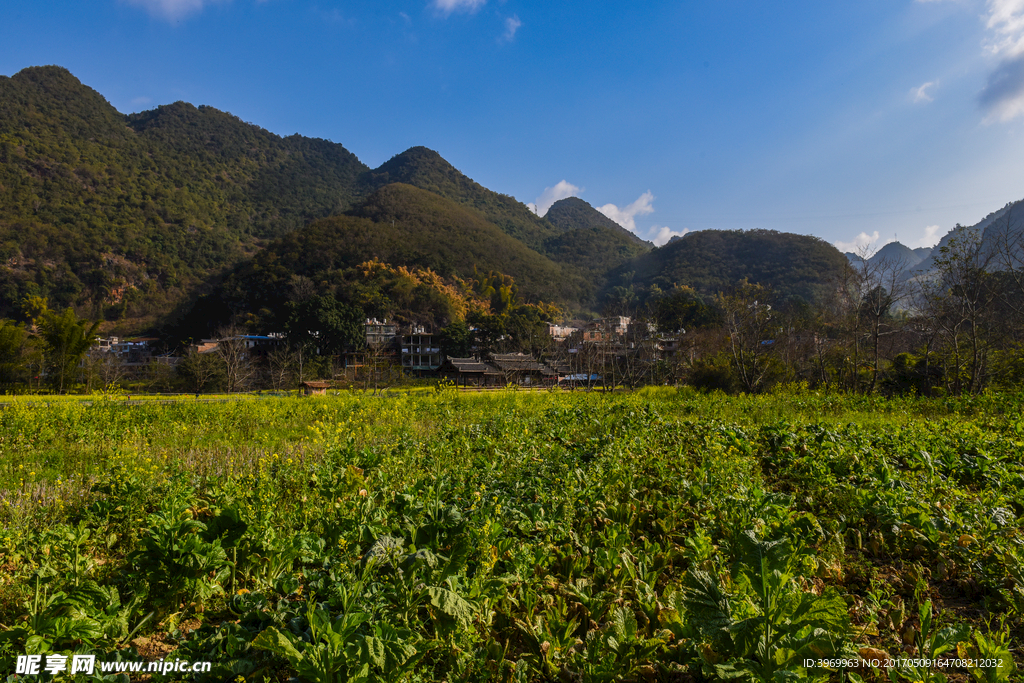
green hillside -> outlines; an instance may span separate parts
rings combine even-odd
[[[413,267],[428,268],[445,277],[471,278],[477,273],[500,272],[514,277],[522,301],[576,302],[592,291],[583,279],[503,233],[476,211],[432,193],[397,182],[374,192],[361,207],[346,215],[317,220],[306,227],[271,242],[249,262],[242,264],[226,283],[226,295],[237,312],[253,312],[282,306],[291,294],[296,275],[307,279],[321,291],[334,289],[347,278],[344,271],[371,260]],[[374,311],[371,305],[368,313],[386,315],[386,310]],[[335,291],[342,299],[348,294]]]
[[[651,250],[652,246],[599,212],[588,203],[578,198],[572,197],[555,202],[544,217],[562,232],[544,241],[544,253],[554,260],[569,265],[584,273],[589,281],[599,288],[604,284],[608,272],[634,258]]]
[[[744,278],[753,283],[771,286],[780,299],[798,297],[812,302],[821,296],[830,277],[843,269],[846,257],[831,245],[816,237],[765,230],[732,231],[704,230],[689,233],[681,238],[641,256],[618,268],[609,281],[614,285],[625,285],[631,282],[636,287],[649,287],[654,284],[666,291],[676,284],[689,286],[704,294],[713,294],[728,289]]]
[[[558,228],[564,231],[589,228],[603,228],[621,238],[626,242],[631,243],[639,247],[644,251],[650,250],[653,245],[637,236],[600,212],[587,202],[577,197],[570,197],[554,202],[543,217]]]
[[[279,236],[310,221],[349,208],[355,198],[355,179],[368,169],[340,145],[298,137],[281,138],[215,109],[178,103],[130,116],[121,115],[105,99],[60,67],[33,67],[0,79],[0,316],[16,316],[20,301],[27,295],[44,295],[55,306],[75,305],[108,318],[150,319],[186,297],[203,282],[256,250],[260,238]]]
[[[510,196],[491,191],[461,173],[434,151],[424,147],[413,147],[389,160],[376,169],[365,174],[362,179],[363,187],[370,189],[376,189],[395,182],[405,183],[436,194],[477,210],[487,219],[507,234],[521,241],[534,250],[543,251],[545,241],[558,233],[557,229],[547,221],[531,212],[525,205]]]
[[[125,116],[62,67],[32,67],[0,80],[0,318],[20,318],[25,297],[44,296],[55,310],[73,305],[81,314],[108,321],[107,329],[130,334],[180,319],[205,292],[191,318],[217,318],[232,312],[262,319],[291,296],[300,281],[373,311],[373,292],[343,291],[359,284],[343,272],[373,259],[393,268],[429,269],[444,277],[492,273],[513,277],[522,302],[553,302],[571,310],[595,310],[600,292],[681,283],[712,293],[743,279],[774,284],[781,293],[812,299],[843,257],[818,239],[755,230],[747,233],[698,232],[656,250],[578,198],[562,199],[541,218],[512,197],[488,190],[463,174],[432,150],[415,146],[371,170],[340,144],[298,136],[281,137],[213,108],[180,102]]]

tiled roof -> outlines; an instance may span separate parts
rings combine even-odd
[[[475,358],[460,358],[448,357],[446,363],[458,371],[468,373],[500,374],[495,368]]]
[[[492,354],[492,360],[502,371],[509,372],[521,372],[525,371],[538,372],[543,375],[549,376],[557,374],[545,365],[536,361],[531,354]]]

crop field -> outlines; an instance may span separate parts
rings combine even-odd
[[[955,400],[824,395],[792,387],[769,395],[730,397],[661,387],[631,393],[515,392],[467,394],[441,387],[421,394],[162,403],[99,396],[91,401],[14,401],[0,410],[0,677],[6,680],[405,681],[923,681],[1014,681],[1024,662],[1024,396],[989,394]],[[107,662],[208,662],[206,673],[75,673],[58,664],[76,654]],[[39,673],[15,673],[29,655],[40,655]]]

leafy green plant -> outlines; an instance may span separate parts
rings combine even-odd
[[[963,624],[954,625],[935,630],[933,620],[931,600],[925,600],[919,606],[918,614],[920,627],[913,640],[917,651],[916,656],[908,660],[912,662],[916,660],[935,661],[943,654],[957,647],[958,643],[969,637],[970,633],[969,627]],[[902,680],[924,683],[944,683],[947,679],[945,674],[931,667],[899,666],[888,669],[889,678],[893,681]]]
[[[844,651],[849,633],[849,618],[845,602],[835,589],[826,589],[820,596],[800,589],[794,569],[799,555],[785,538],[769,541],[760,541],[751,530],[738,539],[740,545],[733,572],[736,590],[731,594],[718,579],[703,571],[692,572],[685,593],[685,608],[706,644],[700,653],[707,673],[726,678],[745,678],[757,681],[772,681],[790,677],[826,678],[829,673],[803,667],[802,659],[828,657]]]
[[[253,647],[269,651],[287,660],[302,679],[314,683],[398,681],[427,651],[415,648],[411,630],[396,628],[385,622],[370,623],[370,614],[347,610],[332,620],[330,612],[310,599],[304,616],[305,628],[300,631],[296,624],[285,632],[269,626],[252,643]]]
[[[147,533],[142,537],[139,548],[129,556],[129,561],[140,577],[150,581],[153,593],[163,596],[167,607],[176,609],[180,601],[203,601],[218,593],[223,593],[223,584],[230,575],[231,565],[220,539],[206,540],[203,533],[207,530],[206,524],[195,519],[189,500],[182,496],[172,496],[160,510],[149,515]]]
[[[961,658],[979,660],[983,662],[994,662],[994,665],[974,667],[968,670],[972,678],[978,683],[1002,683],[1010,680],[1017,669],[1013,659],[1010,647],[1010,637],[1008,629],[1002,628],[997,632],[992,632],[986,635],[979,630],[975,631],[972,641],[961,641],[957,646],[957,653]]]

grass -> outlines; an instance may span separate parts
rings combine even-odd
[[[1024,463],[1024,425],[1020,397],[992,395],[953,400],[826,395],[792,387],[771,395],[730,397],[655,386],[634,393],[532,392],[460,393],[451,389],[205,403],[194,401],[125,403],[122,397],[13,403],[0,411],[0,567],[0,667],[35,635],[52,651],[132,652],[137,634],[198,659],[202,652],[220,662],[216,675],[340,680],[366,667],[368,680],[421,680],[540,680],[566,674],[574,680],[677,680],[690,675],[716,679],[736,670],[801,672],[783,652],[796,651],[798,615],[770,614],[773,603],[759,599],[747,558],[753,543],[781,543],[792,552],[777,559],[778,593],[818,603],[836,651],[852,657],[864,646],[896,653],[922,652],[934,642],[906,631],[926,604],[966,653],[1002,638],[1020,639],[1024,607]],[[777,629],[756,630],[772,657],[707,628],[701,590],[728,594],[730,609],[715,619],[779,621]],[[387,668],[361,650],[331,650],[330,638],[303,631],[321,615],[336,626],[345,614],[365,614],[368,619],[345,636],[349,644],[376,638],[398,653]],[[124,614],[69,607],[88,583],[119,594]],[[56,614],[80,614],[83,637],[60,633]],[[366,561],[387,538],[395,555],[380,568]],[[37,585],[55,599],[49,608],[32,607]],[[939,681],[937,669],[920,680]]]

